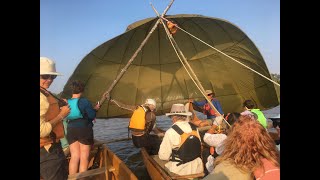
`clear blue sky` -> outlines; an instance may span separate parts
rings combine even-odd
[[[171,0],[40,0],[40,56],[45,56],[53,59],[56,63],[57,71],[65,75],[58,77],[49,89],[53,92],[58,93],[62,91],[65,84],[81,60],[94,49],[101,44],[123,33],[128,25],[136,21],[150,17],[155,17],[155,14],[150,5],[150,1],[160,13],[163,11]],[[197,14],[224,19],[234,24],[246,33],[259,49],[271,73],[280,73],[280,0],[179,0],[175,0],[173,4],[166,15],[181,14]]]

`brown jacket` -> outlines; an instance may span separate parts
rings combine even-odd
[[[60,108],[57,99],[51,95],[52,94],[45,90],[40,88],[40,92],[44,94],[46,96],[49,103],[49,107],[47,112],[45,115],[46,122],[47,121],[49,121],[54,118],[59,114],[60,110]],[[55,142],[59,142],[62,137],[63,139],[64,135],[64,129],[62,121],[55,126],[49,136],[45,138],[40,138],[40,148],[44,146],[52,143],[55,138]]]

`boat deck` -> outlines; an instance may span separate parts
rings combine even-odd
[[[181,176],[177,174],[170,172],[165,166],[165,165],[168,161],[163,160],[159,159],[159,156],[157,155],[153,155],[149,156],[161,167],[161,169],[165,171],[171,178],[172,179],[181,179],[196,178],[200,178],[204,177],[205,174],[203,173],[194,174],[185,176]]]

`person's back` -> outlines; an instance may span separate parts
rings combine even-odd
[[[178,149],[181,145],[181,136],[176,130],[171,127],[171,128],[167,130],[160,146],[159,152],[158,154],[160,159],[169,161],[164,165],[169,171],[175,173],[179,175],[186,175],[203,173],[203,164],[200,155],[193,160],[189,159],[189,162],[181,163],[181,161],[177,161],[173,160],[173,150]],[[173,126],[177,126],[185,133],[190,133],[193,131],[188,121],[185,121],[187,116],[189,116],[192,114],[189,112],[185,112],[184,105],[182,104],[174,104],[171,110],[172,113],[167,113],[166,115],[172,118],[173,122]],[[176,110],[174,109],[174,105],[178,105],[180,109]],[[200,137],[198,130],[196,129],[197,138]],[[202,141],[199,139],[200,143]],[[196,147],[192,149],[197,149]],[[175,159],[180,159],[175,157]],[[198,146],[201,148],[201,145]]]
[[[280,169],[276,166],[270,161],[264,158],[261,159],[261,160],[263,164],[263,167],[259,168],[258,169],[254,171],[254,175],[257,180],[280,180]]]
[[[175,124],[171,127],[180,135],[180,142],[179,147],[172,150],[171,161],[173,161],[180,162],[176,165],[178,166],[185,163],[189,162],[201,156],[201,143],[200,136],[198,133],[197,128],[194,124],[190,123],[189,124],[191,127],[192,131],[189,133],[184,132],[179,126]]]
[[[133,113],[130,119],[128,127],[128,138],[131,131],[132,140],[133,144],[137,148],[145,147],[147,151],[151,154],[157,154],[161,141],[159,136],[163,135],[163,131],[156,126],[156,113],[155,115],[156,107],[156,101],[153,99],[147,98],[144,104],[137,106],[128,105],[116,100],[110,98],[110,102],[114,103],[120,108],[128,110],[133,111]],[[149,134],[152,130],[155,134]]]
[[[202,159],[199,157],[193,160],[183,164],[177,165],[181,162],[171,161],[170,160],[172,154],[172,150],[179,147],[180,141],[180,136],[174,129],[170,128],[166,132],[162,142],[160,146],[159,153],[159,158],[163,160],[169,160],[169,162],[165,164],[165,168],[166,167],[172,172],[177,174],[182,175],[194,174],[203,172],[203,166]],[[188,122],[176,122],[178,123],[174,123],[186,133],[190,133],[192,130]]]
[[[100,107],[98,103],[94,108],[90,102],[87,98],[81,97],[83,92],[85,88],[84,84],[80,81],[73,81],[71,84],[72,93],[72,97],[68,101],[69,105],[70,103],[71,111],[67,117],[68,121],[67,132],[67,140],[69,144],[70,152],[71,156],[69,164],[69,174],[71,175],[76,173],[81,172],[87,171],[89,162],[90,148],[94,143],[93,137],[94,139],[93,125],[92,120],[96,117],[96,112]]]
[[[212,180],[210,179],[219,180],[253,180],[254,178],[252,174],[252,173],[245,172],[239,169],[233,164],[227,161],[224,161],[216,166],[211,173],[212,174],[207,175],[203,180]]]

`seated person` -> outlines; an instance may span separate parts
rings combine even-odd
[[[251,100],[245,100],[243,103],[244,112],[241,113],[241,115],[245,115],[251,113],[256,116],[258,121],[263,125],[263,127],[267,129],[267,122],[266,118],[263,113],[260,109],[255,108],[255,103]]]
[[[206,167],[205,173],[207,169],[208,173],[212,172],[213,168],[214,158],[222,154],[224,148],[223,143],[227,136],[231,128],[229,125],[226,125],[226,131],[223,133],[217,133],[216,130],[217,125],[214,124],[205,134],[203,138],[204,141],[208,147],[203,149],[203,160]],[[225,118],[227,121],[231,126],[237,121],[240,116],[240,113],[235,112],[233,113],[228,113]],[[227,124],[223,121],[222,117],[217,117],[216,120],[218,124]]]
[[[243,180],[264,179],[269,179],[276,180],[280,179],[280,155],[272,139],[268,134],[267,130],[257,121],[256,121],[252,115],[241,115],[238,119],[232,126],[227,138],[224,142],[224,150],[222,154],[215,159],[214,166],[214,170],[202,180],[218,179],[239,180],[239,179]]]
[[[207,117],[207,121],[206,119],[208,125],[212,125],[216,117],[216,116],[223,115],[222,107],[221,106],[219,100],[215,98],[215,93],[210,90],[206,90],[205,92],[207,96],[207,97],[211,102],[215,108],[218,112],[217,112],[211,107],[209,103],[206,99],[202,101],[199,101],[189,100],[190,103],[192,103],[197,106],[202,108],[203,112]],[[197,126],[205,126],[203,125],[199,123]]]
[[[115,104],[119,107],[128,110],[133,111],[132,115],[129,122],[129,128],[131,132],[132,137],[132,141],[135,147],[140,148],[145,147],[148,152],[153,155],[158,154],[159,146],[161,142],[160,136],[163,136],[164,131],[156,126],[156,101],[153,99],[146,99],[145,103],[137,106],[127,105],[119,101],[110,98],[110,102]],[[153,132],[156,134],[149,134]]]
[[[186,112],[183,104],[173,104],[170,113],[165,114],[172,119],[173,124],[171,128],[167,130],[165,134],[158,153],[159,159],[164,160],[170,161],[166,163],[165,166],[170,172],[180,175],[187,175],[203,173],[203,165],[201,157],[201,141],[199,133],[195,125],[186,121],[187,117],[191,115],[191,112]]]
[[[278,139],[275,140],[276,145],[279,150],[280,150],[280,115],[278,115],[278,116],[270,118],[273,122],[273,124],[272,122],[273,126],[276,130],[278,135]]]

